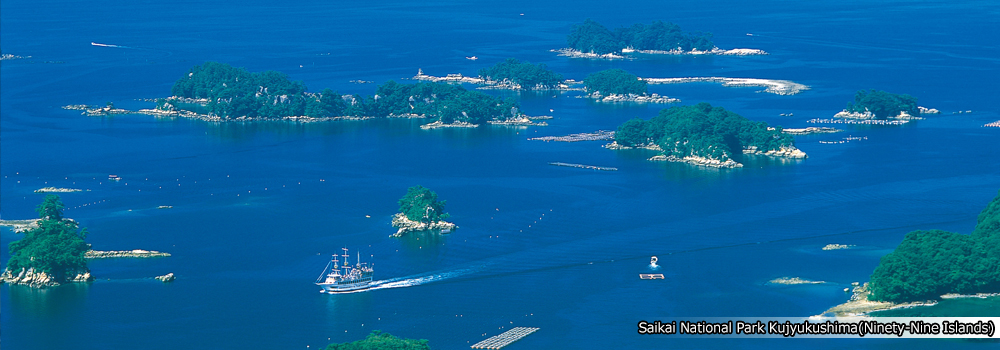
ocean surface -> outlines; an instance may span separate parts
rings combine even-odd
[[[1000,188],[1000,129],[982,126],[1000,119],[1000,30],[1000,4],[994,1],[740,1],[595,3],[519,1],[491,2],[158,2],[4,0],[0,5],[0,47],[3,53],[29,57],[0,63],[0,219],[32,219],[43,196],[32,191],[47,185],[91,190],[63,195],[67,215],[89,229],[88,241],[97,250],[156,250],[172,253],[171,258],[91,260],[95,283],[42,290],[0,285],[2,344],[5,349],[304,349],[360,339],[373,330],[429,341],[433,349],[460,349],[516,326],[542,328],[508,349],[761,348],[985,348],[996,344],[950,340],[878,339],[696,339],[637,335],[638,320],[721,317],[808,317],[847,300],[843,289],[868,279],[877,262],[914,229],[972,232],[978,213]],[[114,105],[134,109],[152,106],[138,99],[166,97],[174,81],[195,65],[214,60],[257,71],[279,70],[317,91],[327,87],[346,93],[372,94],[377,84],[390,80],[407,83],[416,72],[470,75],[507,57],[544,64],[573,80],[606,68],[623,68],[643,77],[719,76],[792,80],[812,87],[799,95],[782,96],[707,83],[651,86],[651,91],[690,103],[709,102],[753,119],[787,127],[825,126],[805,122],[839,112],[859,89],[873,88],[918,96],[920,104],[943,112],[897,128],[848,126],[843,133],[796,137],[797,146],[810,155],[803,160],[752,159],[743,169],[723,170],[649,161],[646,151],[610,151],[597,142],[570,143],[527,141],[529,137],[609,130],[632,117],[650,118],[666,105],[600,105],[567,93],[489,93],[517,98],[528,115],[554,115],[547,127],[420,131],[415,120],[302,123],[219,124],[143,116],[87,117],[59,107],[71,104]],[[594,61],[555,56],[571,26],[589,17],[610,27],[665,19],[687,30],[712,32],[719,48],[757,48],[771,55],[746,57],[655,57],[626,61]],[[460,229],[450,235],[391,238],[390,218],[407,187],[419,184],[437,191]],[[344,246],[375,265],[375,278],[392,287],[345,295],[323,295],[313,283],[331,256]],[[777,277],[801,277],[826,284],[788,286],[766,284]],[[550,166],[548,161],[618,167],[609,172]],[[651,272],[650,257],[655,255],[664,280],[639,280],[636,274]],[[10,258],[6,245],[20,237],[4,227],[0,263]],[[151,277],[174,272],[178,280],[165,285]],[[822,251],[830,243],[855,245],[851,250]],[[864,139],[828,145],[849,136]]]

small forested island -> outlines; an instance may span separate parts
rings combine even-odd
[[[568,49],[554,50],[561,55],[575,57],[612,59],[625,58],[624,54],[636,52],[650,54],[695,54],[738,55],[763,55],[768,53],[755,49],[743,49],[721,50],[714,45],[711,33],[686,33],[677,25],[669,22],[655,21],[649,24],[636,23],[629,27],[619,27],[613,31],[591,19],[587,19],[582,24],[574,25],[571,32],[567,37]]]
[[[503,123],[512,120],[519,121],[527,118],[519,110],[518,103],[509,99],[502,99],[454,85],[439,83],[399,84],[391,80],[379,86],[374,96],[342,95],[327,88],[316,94],[309,92],[303,83],[290,80],[286,74],[273,71],[254,73],[222,63],[208,62],[194,67],[172,86],[172,97],[156,99],[156,109],[141,109],[138,113],[160,116],[178,116],[219,122],[226,121],[250,121],[283,120],[303,122],[399,117],[414,118],[427,118],[433,122],[428,127],[446,127],[453,126],[474,127],[487,122]],[[87,115],[107,115],[134,112],[107,107],[101,108],[79,105],[64,107],[65,109],[83,109]]]
[[[539,64],[537,65],[526,62],[522,62],[514,58],[509,58],[490,67],[481,69],[479,73],[481,78],[489,85],[517,90],[547,90],[558,89],[564,82],[563,76],[550,70],[545,64]]]
[[[643,148],[655,150],[662,153],[649,159],[652,160],[676,161],[711,167],[732,168],[744,166],[736,160],[742,154],[755,154],[793,158],[805,158],[806,154],[794,147],[794,139],[790,135],[783,133],[781,127],[770,127],[766,122],[755,122],[720,107],[714,107],[707,103],[700,103],[696,105],[674,107],[661,110],[657,116],[649,120],[634,118],[620,125],[614,135],[614,142],[604,147],[612,149]]]
[[[910,305],[932,305],[937,300],[971,294],[1000,296],[1000,216],[1000,193],[996,196],[978,216],[977,224],[972,233],[968,235],[938,230],[919,230],[908,233],[893,252],[881,258],[868,283],[857,285],[851,301],[833,308],[827,312],[839,314],[858,314]]]
[[[917,105],[917,98],[906,94],[895,94],[873,89],[868,91],[861,90],[856,93],[854,101],[848,103],[847,107],[842,111],[835,115],[836,118],[867,119],[911,119],[920,118],[922,110],[927,110]]]
[[[36,227],[26,230],[23,238],[9,244],[10,256],[5,270],[0,277],[0,282],[26,285],[37,288],[44,288],[72,282],[88,282],[93,280],[87,265],[85,254],[91,248],[84,240],[88,234],[86,229],[80,229],[75,221],[63,217],[64,206],[57,195],[48,195],[36,210],[40,216]]]
[[[599,54],[620,53],[624,47],[639,50],[646,50],[669,51],[675,50],[686,51],[698,50],[703,51],[711,50],[714,46],[711,33],[684,33],[677,24],[655,21],[648,25],[637,23],[629,27],[621,27],[612,31],[592,19],[587,19],[582,24],[574,25],[572,32],[567,36],[567,42],[570,48],[583,52],[588,52]]]
[[[430,350],[427,339],[403,339],[381,331],[375,330],[366,337],[365,339],[347,343],[335,343],[327,345],[326,350],[373,350],[378,349],[407,350]]]
[[[588,97],[600,102],[636,102],[659,103],[670,103],[679,102],[680,100],[656,94],[651,95],[647,93],[647,82],[633,74],[621,69],[609,69],[589,74],[585,79],[584,84]]]
[[[451,216],[444,211],[446,201],[439,201],[436,193],[424,187],[418,185],[409,188],[404,196],[398,202],[400,212],[394,215],[392,221],[392,226],[399,229],[392,237],[400,237],[409,232],[422,231],[429,231],[443,233],[449,233],[458,227],[455,224],[445,221]]]

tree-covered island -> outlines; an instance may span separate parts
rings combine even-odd
[[[405,339],[394,336],[390,334],[375,330],[368,335],[365,339],[347,343],[339,343],[329,344],[325,350],[430,350],[427,339]]]
[[[675,107],[661,110],[657,116],[649,120],[634,118],[619,126],[614,136],[614,142],[606,147],[614,149],[639,147],[660,151],[661,155],[653,156],[650,160],[680,161],[703,166],[732,168],[744,166],[738,162],[742,154],[757,154],[795,158],[805,158],[806,154],[794,147],[794,138],[783,133],[781,127],[770,127],[764,122],[755,122],[720,107],[714,107],[707,103],[700,103],[696,105]]]
[[[970,235],[938,230],[923,231],[919,230],[908,233],[893,252],[881,258],[880,262],[873,272],[869,286],[869,299],[894,303],[938,299],[944,294],[955,293],[960,294],[993,293],[1000,292],[1000,192],[978,216],[976,226]]]
[[[633,25],[629,27],[620,27],[613,31],[593,20],[587,19],[581,24],[575,25],[567,38],[567,42],[570,48],[581,52],[592,53],[600,55],[621,53],[623,49],[684,52],[695,50],[702,51],[709,51],[715,47],[712,41],[712,33],[684,33],[677,24],[655,21],[648,25],[639,23]]]
[[[516,90],[550,90],[559,88],[564,82],[563,76],[551,70],[544,64],[537,65],[520,61],[514,58],[509,58],[490,67],[481,69],[479,73],[480,77],[484,79],[486,84],[490,85],[506,87]]]
[[[656,94],[648,94],[647,87],[647,82],[633,74],[621,69],[609,69],[589,74],[584,80],[585,89],[588,97],[600,102],[634,102],[657,103],[670,103],[679,102],[680,100]]]
[[[9,243],[10,256],[4,273],[0,276],[0,282],[26,285],[38,288],[43,288],[73,282],[88,282],[93,280],[86,263],[85,254],[91,247],[84,240],[87,234],[87,229],[80,229],[75,221],[63,217],[64,206],[57,195],[49,194],[36,209],[39,215],[37,226],[25,231],[22,239]]]
[[[401,84],[391,81],[378,86],[375,96],[343,95],[329,89],[316,93],[309,92],[303,83],[290,80],[286,74],[272,71],[254,73],[222,63],[209,62],[194,67],[171,87],[172,97],[157,100],[157,107],[153,114],[174,114],[216,121],[241,120],[325,120],[414,116],[431,118],[437,125],[457,125],[474,126],[490,121],[501,121],[523,117],[516,102],[497,98],[480,92],[467,90],[460,86],[438,83]]]
[[[448,233],[457,228],[457,225],[446,221],[450,216],[444,209],[446,201],[439,201],[436,193],[424,187],[418,185],[409,188],[404,196],[398,202],[400,211],[392,217],[392,226],[398,228],[397,232],[392,236],[400,237],[409,232],[420,231],[427,231]]]
[[[855,283],[854,294],[850,301],[832,308],[826,312],[841,315],[854,315],[890,309],[900,306],[933,305],[927,302],[958,295],[969,295],[979,293],[1000,293],[1000,222],[1000,192],[977,217],[977,224],[970,235],[938,230],[920,230],[909,232],[895,250],[882,258],[870,277],[870,282],[862,284]]]
[[[847,107],[842,111],[836,114],[835,117],[840,118],[865,119],[906,119],[919,118],[921,115],[921,109],[917,104],[917,98],[906,94],[895,94],[873,89],[867,91],[861,90],[856,93],[854,101],[848,103]]]

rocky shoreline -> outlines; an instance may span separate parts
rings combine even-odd
[[[176,278],[174,274],[172,273],[168,273],[168,274],[160,276],[154,277],[154,279],[158,280],[164,283],[166,283],[173,282]]]
[[[806,128],[786,128],[782,131],[787,134],[794,135],[822,134],[827,133],[835,133],[845,131],[831,127],[808,127]]]
[[[418,222],[410,220],[402,213],[396,213],[392,219],[392,226],[398,228],[397,232],[391,235],[391,237],[401,237],[410,232],[428,231],[442,233],[449,233],[459,227],[453,223],[442,221],[427,223]]]
[[[796,159],[801,159],[809,157],[806,153],[792,146],[787,147],[783,147],[777,150],[772,150],[762,151],[757,149],[756,146],[750,146],[742,151],[743,154],[762,155],[768,156],[789,158]]]
[[[695,49],[688,51],[677,49],[667,51],[661,50],[636,50],[632,48],[624,48],[618,53],[597,54],[592,52],[584,52],[574,49],[568,48],[554,49],[549,51],[555,53],[559,56],[574,58],[601,59],[613,60],[616,59],[635,59],[635,57],[629,54],[670,55],[708,55],[731,56],[745,56],[768,55],[766,51],[758,49],[738,48],[736,49],[724,50],[714,46],[712,49],[703,51]]]
[[[681,102],[681,99],[672,98],[665,96],[661,96],[655,93],[651,94],[641,94],[643,95],[629,94],[625,95],[617,94],[603,95],[598,92],[594,92],[579,97],[591,99],[597,102],[608,103],[625,103],[629,102],[634,103],[664,103],[664,104]]]
[[[676,49],[667,51],[661,50],[636,50],[632,48],[624,48],[620,51],[623,53],[633,53],[667,55],[712,55],[737,56],[770,55],[766,51],[758,49],[738,48],[736,49],[724,50],[714,46],[712,49],[703,51],[695,49],[688,51],[684,51],[680,49]]]
[[[728,159],[724,161],[718,159],[689,155],[682,158],[672,155],[669,156],[665,155],[657,155],[647,159],[650,161],[658,161],[681,162],[688,163],[693,165],[717,168],[740,168],[744,165],[731,159]]]
[[[913,302],[907,303],[898,303],[875,301],[868,300],[869,293],[868,288],[869,283],[860,284],[854,281],[853,286],[852,295],[849,301],[826,310],[823,314],[832,314],[838,317],[843,317],[864,316],[872,312],[890,310],[894,309],[937,305],[936,301]]]
[[[845,109],[835,114],[833,118],[864,120],[874,120],[877,118],[874,114],[867,110],[863,113],[855,112],[849,112]],[[899,115],[887,117],[888,120],[898,120],[902,121],[919,120],[925,119],[923,117],[911,115],[905,111],[900,111]],[[932,114],[937,114],[940,112],[935,109],[927,109],[927,108],[917,106],[921,114]]]
[[[11,227],[15,233],[19,233],[27,231],[33,229],[38,228],[38,223],[39,219],[28,219],[26,220],[0,220],[0,226]]]
[[[42,271],[37,271],[33,268],[21,268],[16,276],[9,270],[5,270],[0,277],[0,283],[7,283],[17,285],[25,285],[34,288],[43,288],[59,286],[61,283],[55,280],[54,277]],[[69,274],[75,276],[66,280],[65,283],[82,283],[94,281],[94,279],[89,270],[84,271],[74,271]]]
[[[729,87],[764,87],[764,92],[780,95],[794,95],[811,88],[805,85],[786,80],[778,80],[751,78],[700,77],[688,77],[686,78],[640,78],[650,84],[674,84],[698,82],[707,82],[720,83],[724,86]]]
[[[723,160],[712,158],[693,155],[688,155],[684,157],[680,157],[673,155],[660,154],[647,159],[651,161],[685,162],[694,165],[718,168],[740,168],[744,165],[731,159]],[[752,147],[742,150],[744,154],[800,159],[808,157],[806,153],[794,147],[786,147],[776,150],[761,151],[752,146]],[[638,146],[634,147],[621,145],[614,141],[613,142],[602,146],[602,147],[613,150],[623,150],[640,148],[660,152],[665,152],[659,145],[654,144]]]
[[[779,278],[773,279],[768,282],[768,284],[790,285],[811,284],[823,284],[827,282],[823,281],[815,281],[804,279],[797,277],[783,277]]]
[[[573,85],[578,85],[582,82],[571,80],[566,80],[556,86],[552,86],[539,84],[533,87],[525,88],[519,84],[509,79],[498,80],[492,80],[481,76],[477,77],[466,77],[459,73],[455,74],[448,74],[444,77],[433,76],[424,74],[422,69],[418,69],[418,74],[409,79],[423,81],[453,83],[465,83],[477,85],[482,85],[476,89],[489,90],[511,90],[516,91],[520,90],[541,91],[581,91],[584,89],[571,87]]]
[[[123,251],[102,251],[90,250],[85,253],[84,258],[89,259],[116,258],[142,258],[165,257],[171,256],[171,254],[157,251],[151,251],[136,249],[137,250]]]

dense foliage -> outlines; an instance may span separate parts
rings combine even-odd
[[[621,69],[609,69],[589,74],[585,79],[584,84],[587,91],[591,93],[597,92],[602,95],[618,94],[623,95],[631,94],[642,95],[647,93],[647,82],[638,78],[637,76]]]
[[[715,159],[723,161],[731,159],[745,149],[753,147],[761,151],[776,150],[794,145],[792,137],[783,133],[781,128],[769,128],[766,122],[754,122],[721,107],[713,107],[707,103],[700,103],[696,105],[673,107],[661,110],[657,116],[649,120],[632,119],[619,126],[614,137],[616,142],[625,146],[659,145],[664,151],[666,155],[681,158],[691,155]]]
[[[271,71],[254,73],[222,63],[208,62],[191,69],[188,75],[178,80],[172,88],[172,94],[177,97],[201,99],[208,99],[208,113],[226,118],[248,117],[253,118],[280,118],[292,116],[307,116],[316,118],[346,116],[386,117],[391,115],[416,114],[436,117],[446,123],[459,121],[477,124],[493,119],[501,119],[518,114],[517,106],[513,101],[499,99],[476,91],[469,91],[462,87],[443,83],[423,83],[408,85],[400,84],[390,81],[378,87],[376,95],[368,97],[345,95],[326,89],[319,93],[308,93],[302,82],[291,82],[285,74]],[[166,101],[159,101],[158,105],[161,109]]]
[[[935,299],[944,294],[951,293],[966,294],[984,292],[1000,292],[1000,194],[979,214],[977,226],[971,235],[966,235],[938,230],[909,232],[893,252],[883,257],[871,276],[869,299],[885,301],[902,302]]]
[[[37,271],[43,271],[50,275],[57,282],[63,282],[68,278],[73,278],[77,272],[86,271],[87,267],[84,255],[90,246],[84,242],[87,234],[87,229],[79,229],[75,221],[63,218],[62,213],[64,206],[57,195],[46,195],[44,202],[35,209],[39,215],[38,227],[25,232],[23,239],[9,243],[9,247],[11,256],[7,264],[7,269],[16,275],[22,268],[33,268]]]
[[[418,185],[409,188],[405,196],[398,201],[399,207],[399,211],[405,215],[410,220],[420,222],[433,222],[445,220],[450,216],[443,210],[447,201],[438,201],[438,197],[436,193],[428,189]]]
[[[404,339],[376,330],[371,333],[363,340],[348,343],[330,344],[326,347],[326,350],[431,350],[426,339],[417,340],[413,339]]]
[[[906,94],[895,94],[872,89],[868,91],[861,90],[856,93],[854,101],[849,103],[846,109],[848,112],[863,113],[867,111],[873,113],[876,118],[883,119],[896,116],[901,112],[905,112],[911,116],[920,116],[916,98]]]
[[[584,52],[591,52],[599,54],[616,53],[627,47],[639,50],[651,50],[668,51],[678,49],[683,51],[700,50],[710,50],[714,48],[711,33],[684,33],[677,24],[655,21],[648,25],[638,23],[628,27],[621,27],[613,31],[588,18],[581,25],[574,25],[572,32],[568,35],[567,40],[570,48]]]
[[[491,67],[480,70],[480,76],[491,80],[498,81],[508,80],[520,85],[524,90],[535,88],[552,88],[557,86],[563,82],[564,78],[560,75],[547,68],[546,64],[540,64],[536,65],[526,62],[522,62],[514,58],[509,58],[504,61],[498,63]]]

